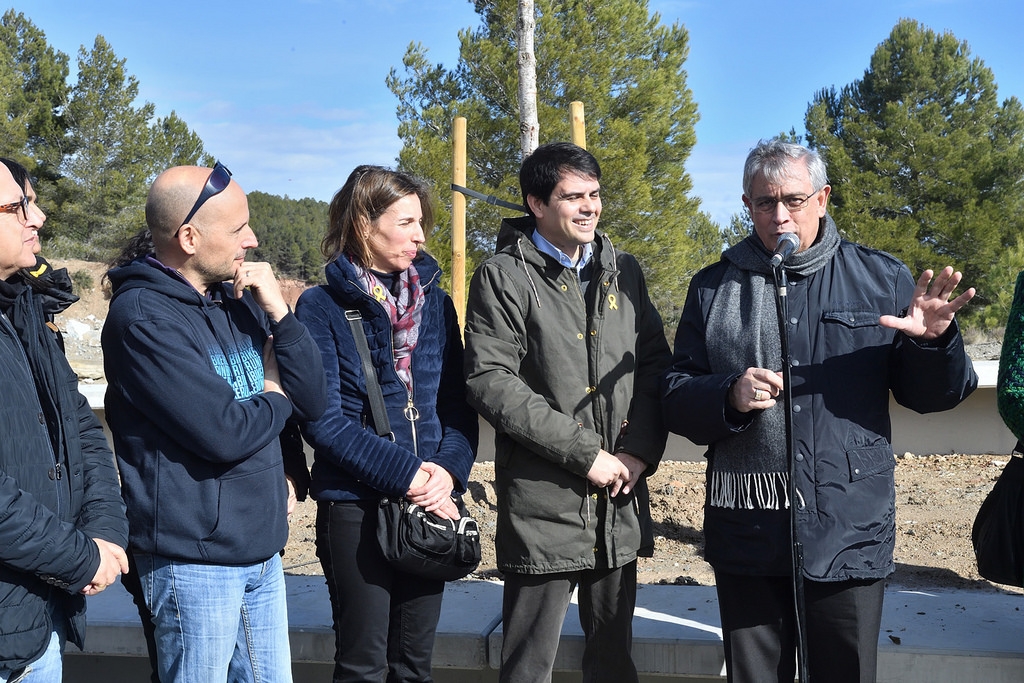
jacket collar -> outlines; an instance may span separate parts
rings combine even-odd
[[[328,287],[347,297],[365,297],[372,299],[358,284],[359,279],[354,267],[346,256],[340,255],[326,265],[325,271]],[[426,294],[428,289],[437,284],[440,279],[442,271],[437,261],[428,253],[421,251],[414,262],[420,277],[420,285]]]
[[[557,259],[541,251],[533,242],[532,235],[536,228],[535,218],[531,216],[503,219],[497,239],[496,253],[506,253],[537,267],[543,268],[554,263],[561,266]],[[617,270],[614,249],[607,235],[598,229],[594,243],[594,258],[602,270],[612,272]]]

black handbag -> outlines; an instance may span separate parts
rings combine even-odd
[[[990,581],[1011,586],[1024,587],[1024,459],[1018,453],[1019,443],[991,491],[981,505],[972,529],[972,541],[977,561],[979,574]]]
[[[452,497],[461,517],[457,520],[445,519],[402,498],[382,497],[378,507],[377,537],[382,552],[392,566],[401,571],[427,578],[446,581],[461,579],[475,570],[482,559],[478,524],[469,514],[461,497]],[[347,309],[346,314],[363,367],[372,417],[377,434],[383,438],[394,439],[376,372],[372,362],[360,311]]]
[[[379,507],[377,537],[383,554],[396,569],[426,578],[447,581],[459,580],[477,569],[481,558],[480,538],[477,522],[469,515],[461,498],[453,498],[459,510],[460,520],[444,519],[404,499],[382,498]]]

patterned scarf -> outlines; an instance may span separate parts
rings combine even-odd
[[[774,284],[769,263],[771,255],[755,234],[724,252],[723,260],[729,263],[709,310],[706,332],[709,362],[713,373],[739,373],[750,366],[780,370],[782,362]],[[717,507],[747,509],[781,509],[789,506],[788,494],[789,471],[785,435],[785,408],[781,399],[775,406],[758,414],[748,428],[715,443],[708,474],[708,504]],[[824,267],[834,255],[840,245],[840,238],[832,218],[827,215],[820,221],[819,238],[811,247],[792,256],[785,265],[787,273],[799,276],[808,276]]]
[[[376,274],[353,263],[362,288],[382,305],[388,313],[391,321],[395,370],[409,391],[412,391],[411,355],[417,343],[425,296],[419,282],[419,273],[413,264],[405,272],[397,273],[392,288],[385,284]]]

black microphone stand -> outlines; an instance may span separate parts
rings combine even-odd
[[[798,678],[800,683],[810,683],[807,668],[807,648],[806,615],[803,573],[803,550],[797,534],[797,495],[795,457],[795,441],[793,425],[792,394],[792,379],[787,322],[789,318],[787,291],[789,282],[783,265],[772,268],[775,287],[782,361],[782,372],[784,385],[782,395],[784,404],[787,451],[787,460],[789,468],[788,488],[793,590],[794,594],[795,624],[797,640]]]

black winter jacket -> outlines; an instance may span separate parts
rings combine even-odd
[[[907,267],[887,254],[843,241],[826,266],[806,277],[792,276],[788,288],[797,487],[799,494],[796,531],[803,546],[805,577],[822,581],[883,578],[893,571],[895,520],[894,467],[888,406],[890,390],[899,404],[921,413],[951,409],[972,392],[978,382],[955,321],[941,339],[920,343],[878,323],[880,315],[899,315],[911,301],[915,283]],[[711,374],[707,345],[737,343],[729,339],[707,339],[706,330],[709,308],[728,264],[723,260],[699,272],[692,280],[676,336],[674,360],[664,383],[664,410],[669,428],[698,444],[709,444],[708,459],[715,458],[715,444],[748,427],[761,413],[755,410],[742,417],[727,408],[727,393],[733,381],[747,368],[736,367],[731,373]],[[732,509],[705,506],[706,560],[720,571],[739,574],[785,575],[791,572],[788,511]]]
[[[77,391],[77,378],[63,354],[56,334],[46,327],[48,309],[60,300],[69,303],[63,292],[34,291],[19,275],[0,285],[0,358],[0,436],[0,660],[0,669],[18,669],[41,656],[53,630],[47,606],[50,601],[59,601],[68,617],[68,639],[81,648],[84,636],[86,599],[79,592],[91,581],[100,565],[99,551],[91,538],[100,538],[123,547],[127,546],[127,524],[113,458],[101,426],[86,398]],[[36,360],[31,364],[26,344]]]

